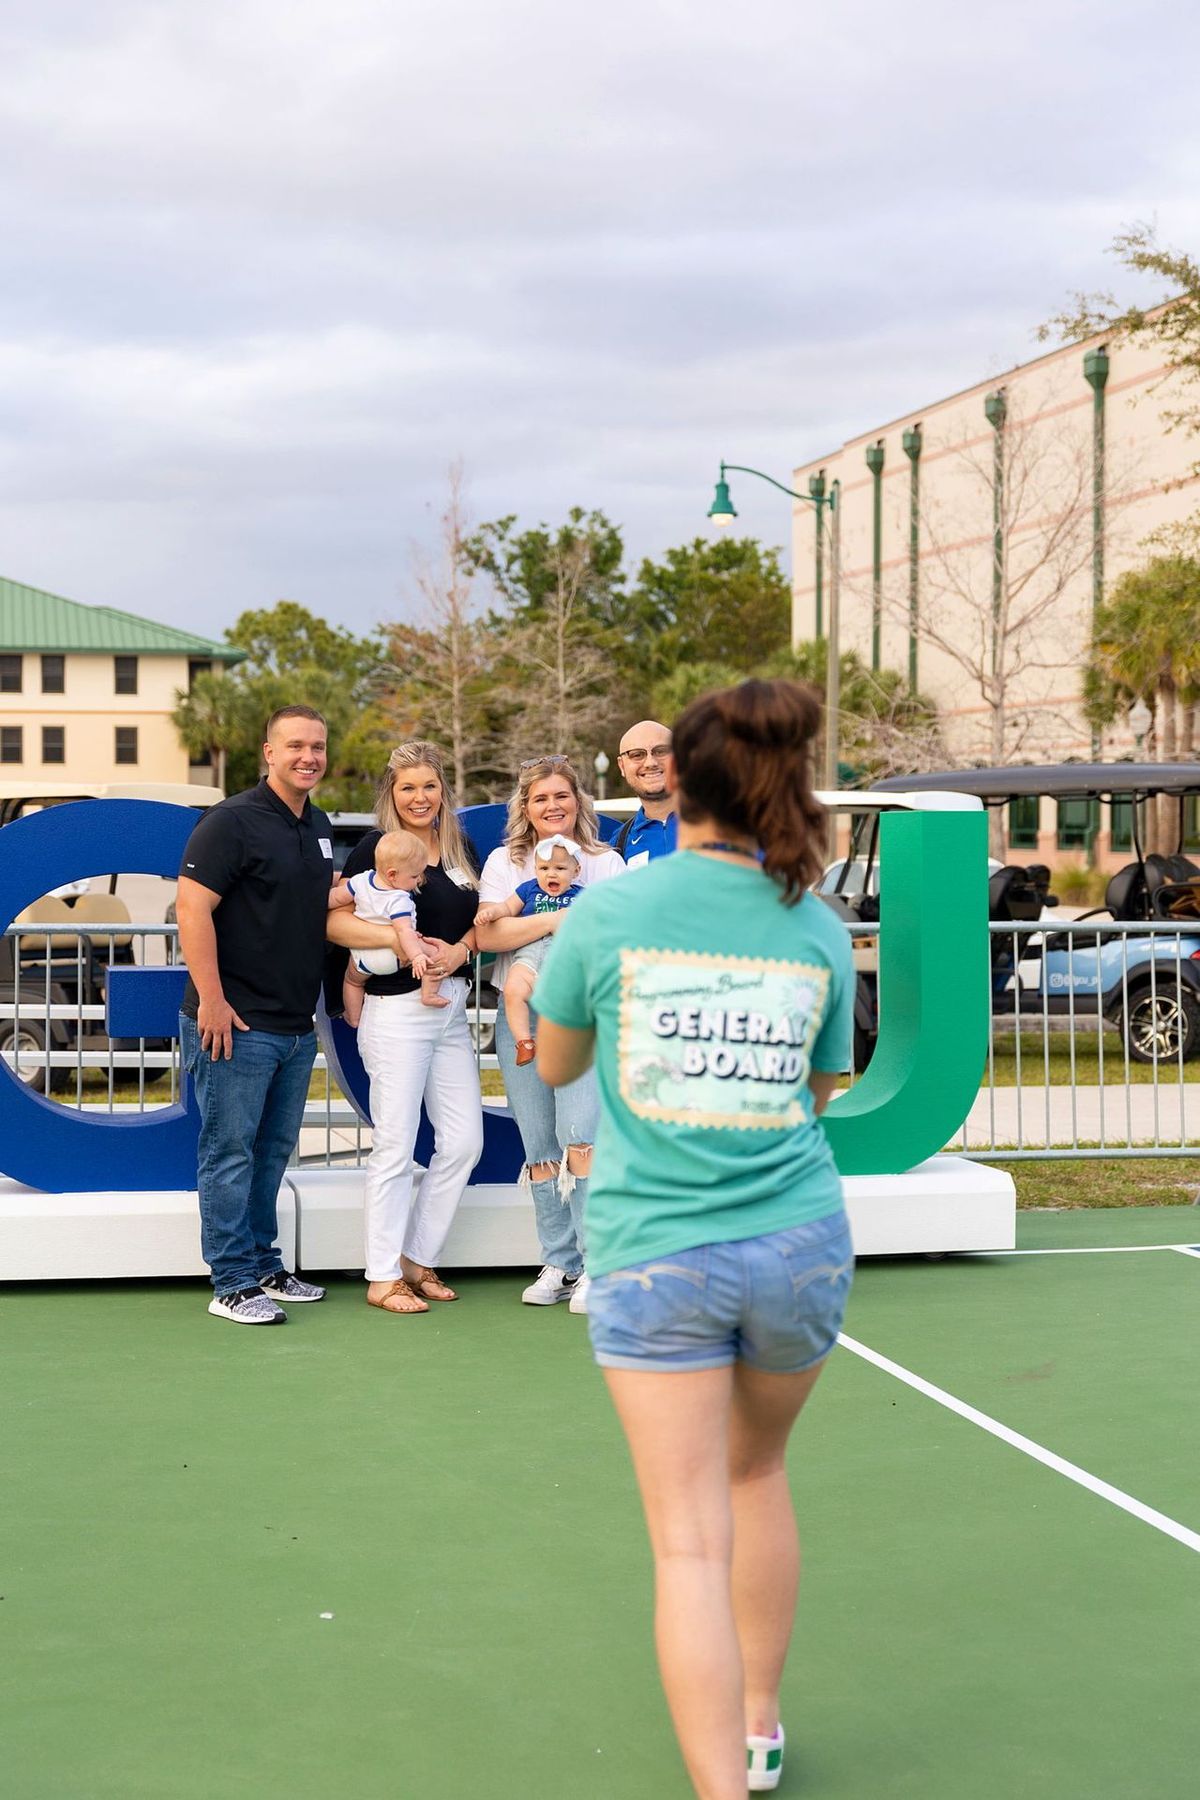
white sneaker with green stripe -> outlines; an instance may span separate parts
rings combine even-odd
[[[778,1786],[781,1775],[785,1740],[783,1727],[780,1723],[772,1737],[747,1736],[748,1791],[772,1791]]]

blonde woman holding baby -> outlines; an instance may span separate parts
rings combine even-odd
[[[468,1024],[468,965],[475,949],[474,922],[479,903],[477,861],[460,828],[440,752],[431,742],[412,741],[393,750],[376,796],[377,831],[368,832],[348,858],[339,887],[350,891],[330,903],[327,932],[335,942],[348,942],[339,922],[356,916],[356,945],[366,917],[378,918],[378,951],[390,954],[391,972],[361,971],[365,983],[350,999],[362,998],[357,1043],[370,1080],[373,1139],[365,1186],[367,1303],[391,1313],[413,1314],[458,1297],[435,1270],[454,1215],[482,1149],[482,1107],[477,1065]],[[435,1132],[435,1151],[416,1192],[414,1148],[423,1103]]]

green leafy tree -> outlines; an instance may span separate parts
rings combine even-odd
[[[1085,701],[1091,722],[1097,729],[1113,724],[1139,697],[1150,707],[1153,721],[1146,742],[1151,757],[1166,761],[1194,756],[1196,744],[1196,709],[1200,694],[1200,560],[1178,554],[1156,556],[1119,577],[1096,614],[1089,666],[1085,674]],[[1155,841],[1157,847],[1172,848],[1170,816],[1173,804],[1160,802]]]
[[[669,549],[659,561],[643,560],[632,596],[632,614],[636,620],[644,658],[655,679],[683,666],[698,663],[720,664],[746,674],[790,642],[791,592],[776,549],[764,549],[755,539],[722,537],[711,542],[699,537],[689,544]]]
[[[193,763],[207,757],[212,766],[217,787],[227,788],[227,763],[229,747],[239,745],[252,727],[245,687],[230,673],[203,672],[196,676],[189,690],[177,690],[173,719],[180,739]]]
[[[376,639],[362,639],[325,621],[294,602],[284,600],[272,608],[244,612],[226,634],[227,641],[246,652],[245,660],[223,677],[198,677],[191,694],[178,690],[174,721],[188,747],[216,728],[221,732],[218,742],[202,746],[223,755],[226,791],[235,792],[254,784],[261,772],[261,748],[266,720],[280,705],[307,704],[322,712],[329,724],[331,761],[321,798],[328,807],[357,806],[372,786],[377,767],[356,766],[351,758],[365,758],[386,723],[375,708],[384,664],[383,645]]]

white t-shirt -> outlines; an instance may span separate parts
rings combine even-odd
[[[411,893],[406,890],[390,888],[378,880],[375,872],[369,870],[347,879],[345,884],[355,899],[354,909],[356,917],[375,922],[391,922],[405,918],[415,925],[415,906]]]
[[[502,845],[491,852],[484,865],[479,884],[480,905],[509,899],[522,882],[532,878],[535,873],[535,859],[532,849],[523,862],[514,862],[507,848]],[[582,887],[625,874],[626,865],[618,853],[607,847],[594,854],[584,852],[577,881]],[[490,979],[497,989],[502,989],[512,962],[513,952],[498,954]]]

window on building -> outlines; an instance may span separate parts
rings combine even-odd
[[[191,692],[194,688],[197,677],[203,674],[209,674],[212,670],[212,664],[210,660],[202,659],[189,659],[188,668],[188,691]]]
[[[210,751],[204,750],[190,755],[190,766],[196,768],[208,768],[212,766],[212,756]]]
[[[115,731],[115,764],[136,764],[138,760],[138,728],[134,726],[116,726]]]
[[[137,656],[119,655],[114,657],[115,673],[115,691],[117,695],[136,695],[138,691],[138,660]]]
[[[65,728],[61,726],[42,726],[42,763],[47,764],[61,764],[65,762]]]
[[[19,764],[23,762],[23,728],[19,726],[0,727],[0,763]]]
[[[65,657],[61,654],[42,654],[41,659],[41,687],[43,694],[62,694],[65,690]]]
[[[23,657],[19,654],[1,654],[0,659],[0,693],[22,693],[22,677]]]
[[[1183,819],[1183,851],[1193,853],[1200,849],[1200,802],[1195,795],[1185,797]]]
[[[1115,852],[1131,852],[1133,844],[1132,823],[1132,801],[1128,798],[1113,798],[1110,807],[1110,848]]]
[[[1016,797],[1009,804],[1009,820],[1008,837],[1010,847],[1014,849],[1036,849],[1038,844],[1039,808],[1039,797],[1034,795]]]
[[[1057,845],[1060,850],[1088,849],[1093,841],[1098,827],[1098,801],[1093,798],[1081,798],[1060,799],[1057,810]]]

